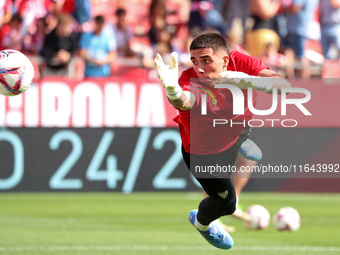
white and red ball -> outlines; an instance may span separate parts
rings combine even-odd
[[[260,205],[253,205],[249,207],[246,212],[249,216],[249,221],[245,221],[245,224],[247,228],[252,229],[263,229],[267,228],[270,222],[270,215],[267,209],[264,207]]]
[[[273,223],[277,230],[285,230],[294,231],[298,230],[300,226],[301,220],[299,213],[294,208],[290,207],[282,207],[274,214],[273,219]]]
[[[18,51],[8,49],[0,51],[0,94],[7,96],[13,96],[18,95],[26,91],[30,86],[34,77],[34,69],[32,64],[30,60],[22,53]]]

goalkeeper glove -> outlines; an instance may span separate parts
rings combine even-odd
[[[182,88],[179,86],[178,81],[178,55],[176,52],[172,52],[170,58],[170,68],[164,64],[163,60],[160,54],[158,52],[154,60],[155,66],[157,70],[157,76],[162,82],[162,86],[166,89],[166,93],[168,98],[174,100],[178,99],[182,94]]]
[[[241,89],[253,88],[254,89],[259,91],[270,92],[272,88],[272,85],[269,79],[261,77],[253,76],[251,76],[247,74],[242,72],[230,71],[226,71],[219,74],[222,79],[221,83],[224,84],[231,84],[236,86]]]

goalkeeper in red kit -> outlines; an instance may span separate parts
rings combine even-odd
[[[229,233],[218,225],[213,222],[222,216],[234,214],[236,206],[236,197],[233,182],[231,178],[231,172],[210,172],[204,171],[213,166],[228,169],[235,164],[237,154],[242,143],[248,138],[251,127],[240,123],[248,123],[252,116],[245,99],[244,114],[233,115],[233,96],[229,88],[221,87],[215,87],[216,84],[225,84],[232,85],[243,94],[244,98],[247,98],[248,88],[272,94],[273,89],[279,93],[283,87],[291,87],[290,83],[276,73],[272,71],[258,59],[235,51],[230,52],[226,40],[220,35],[216,33],[204,33],[195,37],[190,46],[190,53],[193,66],[182,73],[178,80],[178,60],[177,53],[173,52],[170,58],[170,67],[165,65],[160,55],[156,54],[155,63],[158,77],[162,81],[162,85],[165,89],[168,100],[179,112],[174,121],[178,124],[182,142],[182,155],[187,166],[209,196],[201,201],[197,210],[192,210],[188,217],[190,222],[209,243],[220,249],[229,249],[235,244]],[[228,119],[229,123],[239,123],[236,125],[219,125],[219,127],[213,127],[211,122],[215,119]],[[254,105],[257,98],[256,92],[252,92]],[[202,104],[205,104],[205,113],[202,112]],[[200,170],[205,169],[202,173],[197,173],[196,169]]]

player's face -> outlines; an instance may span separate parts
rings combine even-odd
[[[215,52],[214,52],[212,48],[202,48],[200,49],[196,49],[191,51],[191,60],[194,66],[194,69],[199,78],[206,78],[210,79],[219,78],[219,74],[226,70],[229,62],[229,58],[226,51],[221,49]]]

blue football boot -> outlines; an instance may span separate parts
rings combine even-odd
[[[217,225],[213,222],[211,223],[211,227],[206,231],[202,231],[197,229],[194,224],[196,219],[196,216],[198,211],[197,210],[193,210],[189,213],[188,218],[190,222],[207,241],[212,245],[218,248],[223,249],[229,249],[233,247],[234,243],[233,239],[232,238],[227,231]]]

